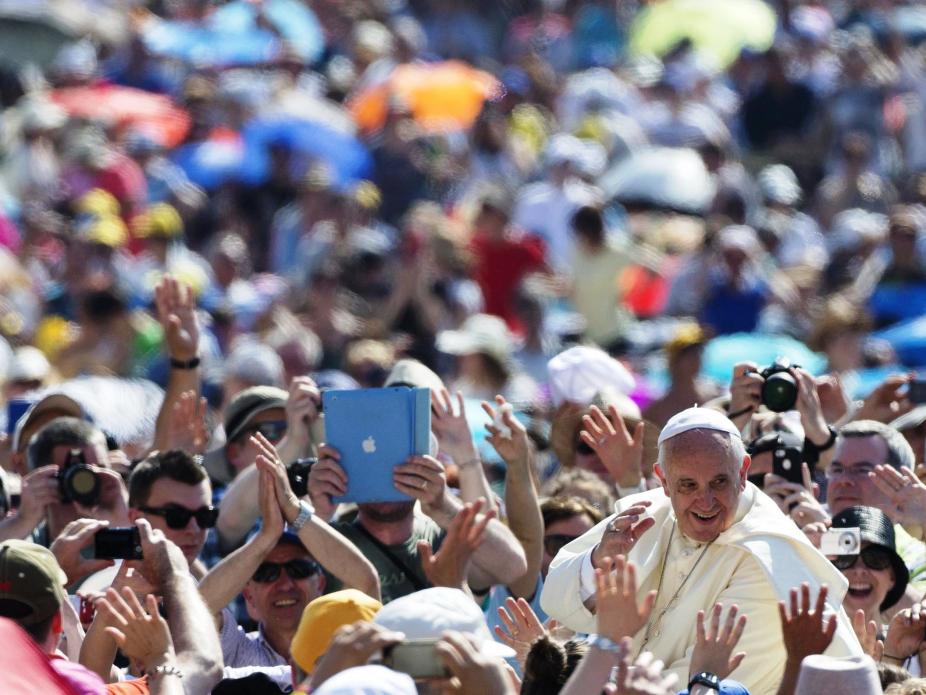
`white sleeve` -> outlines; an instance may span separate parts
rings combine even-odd
[[[582,561],[580,569],[580,596],[584,602],[596,594],[597,588],[595,571],[592,562],[592,554],[594,549],[588,551]]]

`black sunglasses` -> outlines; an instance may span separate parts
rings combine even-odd
[[[284,563],[264,562],[257,568],[252,577],[255,582],[268,583],[275,582],[281,576],[281,571],[285,570],[288,576],[292,580],[304,579],[319,573],[321,569],[317,563],[311,560],[303,558],[297,558]]]
[[[877,571],[887,569],[892,566],[892,555],[888,550],[875,546],[869,546],[861,550],[860,554],[856,555],[842,555],[834,557],[831,561],[835,567],[841,570],[846,570],[852,568],[860,557],[867,568]]]
[[[191,518],[195,518],[200,528],[213,528],[216,524],[219,513],[218,509],[214,507],[202,507],[196,510],[190,510],[180,506],[158,507],[140,507],[141,511],[150,514],[163,517],[168,527],[175,530],[187,528]]]
[[[280,421],[269,421],[256,424],[246,429],[245,433],[252,435],[259,432],[269,441],[274,444],[280,441],[287,432],[287,422],[284,420]]]
[[[589,456],[595,454],[595,452],[590,446],[580,439],[575,445],[575,449],[576,453]]]
[[[560,534],[551,534],[545,536],[543,540],[544,549],[548,555],[555,557],[560,550],[567,544],[579,537],[575,536]]]

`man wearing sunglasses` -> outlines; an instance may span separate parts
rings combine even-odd
[[[249,438],[258,433],[274,446],[285,464],[289,465],[299,458],[311,455],[312,427],[318,417],[321,398],[319,389],[310,377],[301,376],[293,378],[288,392],[275,387],[261,386],[246,389],[235,396],[226,410],[225,419],[226,442],[221,469],[217,472],[213,454],[207,457],[207,465],[213,478],[228,484],[221,501],[221,519],[217,526],[218,539],[224,549],[237,547],[253,528],[258,516],[257,473],[253,465],[255,450],[249,444]]]
[[[195,577],[199,580],[205,573],[205,568],[197,561],[206,543],[208,531],[215,526],[218,514],[211,502],[211,486],[204,469],[188,454],[178,449],[152,454],[134,468],[129,481],[129,515],[132,522],[139,518],[145,519],[181,549]]]
[[[326,571],[346,585],[379,599],[379,581],[374,567],[350,541],[316,516],[312,507],[297,497],[290,487],[285,465],[269,441],[257,433],[250,442],[259,453],[255,464],[257,493],[262,521],[260,530],[246,543],[213,568],[200,584],[200,592],[217,620],[226,667],[251,671],[260,670],[282,685],[290,685],[289,650],[305,606],[326,590]],[[240,593],[244,596],[249,615],[259,623],[257,632],[244,633],[226,605]],[[291,530],[284,533],[284,520]],[[237,676],[247,675],[245,671],[238,671]]]

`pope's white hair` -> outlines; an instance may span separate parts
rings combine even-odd
[[[712,437],[713,441],[722,442],[727,451],[728,455],[736,461],[737,471],[739,471],[747,454],[744,443],[741,438],[728,433],[708,428],[694,428],[682,433],[665,441],[659,446],[657,459],[657,463],[664,472],[667,470],[665,461],[666,451],[672,444],[675,441],[689,432],[698,431],[709,433],[718,436]]]

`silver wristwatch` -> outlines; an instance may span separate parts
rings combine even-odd
[[[297,532],[301,530],[313,515],[315,510],[306,502],[304,500],[300,500],[299,504],[300,510],[299,514],[289,525],[291,529]]]

